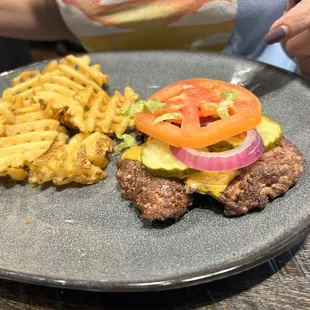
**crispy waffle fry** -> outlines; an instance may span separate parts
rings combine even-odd
[[[41,107],[44,111],[48,111],[52,110],[55,118],[59,119],[60,122],[66,126],[77,129],[82,132],[87,133],[91,133],[95,131],[99,131],[106,134],[120,136],[130,127],[134,126],[134,118],[130,116],[125,117],[121,115],[120,111],[128,109],[130,105],[139,100],[139,96],[129,87],[125,88],[124,95],[123,97],[118,91],[110,98],[108,94],[104,91],[97,92],[91,87],[86,87],[85,89],[77,91],[73,97],[67,97],[64,95],[54,92],[37,92],[37,96],[34,96],[34,101],[41,101]]]
[[[51,119],[52,111],[42,111],[39,104],[26,107],[24,107],[23,100],[19,100],[18,108],[14,110],[15,105],[2,102],[0,105],[0,118],[2,122],[0,142],[0,176],[8,175],[15,180],[24,180],[26,177],[26,172],[23,168],[42,154],[47,151],[57,136],[58,135],[59,121]],[[18,83],[17,79],[14,83]]]
[[[41,120],[39,121],[9,125],[5,125],[5,132],[6,136],[0,138],[0,172],[5,173],[10,168],[20,168],[32,161],[48,150],[58,133],[59,122],[54,120],[49,120],[53,122],[48,127],[47,120]]]
[[[1,123],[0,124],[0,137],[3,136],[4,136],[5,132],[5,125]]]
[[[9,105],[4,102],[0,102],[0,123],[3,124],[14,124],[15,122],[15,117],[12,111],[10,110]]]
[[[94,85],[90,85],[93,84],[90,82],[94,82],[101,87],[103,85],[109,81],[109,76],[101,73],[99,65],[95,65],[91,67],[89,66],[91,61],[89,56],[86,55],[82,57],[78,58],[73,56],[74,55],[69,55],[62,61],[63,65],[61,65],[60,70],[64,71],[68,68],[64,69],[66,65],[76,69],[77,68],[76,72],[81,74],[87,78],[87,80],[86,80],[78,75],[72,75],[73,79],[80,82],[80,78],[84,81],[86,82],[85,86],[93,86],[95,90],[98,87]],[[97,90],[99,91],[102,90],[98,88]]]
[[[107,166],[108,162],[105,156],[107,152],[111,152],[112,150],[112,146],[113,144],[111,139],[107,136],[101,133],[97,132],[94,133],[88,136],[83,140],[83,144],[85,145],[86,155],[87,153],[87,159],[93,164],[103,169]]]
[[[90,135],[80,133],[73,137],[67,145],[65,139],[58,138],[53,144],[50,149],[31,164],[30,167],[29,182],[35,184],[35,183],[40,184],[51,181],[56,185],[62,185],[74,182],[85,184],[94,184],[106,178],[106,174],[102,169],[106,167],[107,161],[105,158],[106,152],[112,152],[112,140],[108,137],[101,133],[97,132]]]
[[[40,76],[40,71],[36,70],[37,71],[27,71],[22,73],[16,77],[12,79],[12,85],[15,86],[20,84],[29,80]]]
[[[33,71],[23,72],[12,80],[12,87],[4,91],[3,95],[3,99],[13,103],[16,99],[16,96],[21,96],[25,99],[29,99],[39,91],[44,90],[49,91],[58,90],[55,92],[71,96],[73,90],[74,91],[80,90],[90,85],[96,92],[101,91],[104,84],[108,82],[109,78],[108,75],[101,73],[99,65],[90,66],[90,60],[89,56],[85,56],[78,58],[72,55],[69,55],[58,63],[57,61],[53,61],[47,65],[47,67],[43,70],[42,74],[38,71]]]
[[[4,173],[0,173],[0,177],[3,177],[7,175],[11,177],[13,180],[18,181],[24,181],[27,177],[27,172],[22,168],[8,168],[8,170]]]
[[[99,115],[98,119],[96,121],[96,129],[104,133],[112,134],[113,132],[111,127],[113,122],[113,119],[116,117],[117,113],[117,105],[119,102],[119,100],[117,96],[113,96],[110,101],[108,105],[104,114],[103,115]]]
[[[28,122],[17,124],[11,125],[7,125],[5,126],[5,130],[6,136],[14,136],[18,134],[30,132],[43,131],[49,131],[49,130],[53,131],[57,131],[57,130],[59,126],[59,122],[56,120],[48,119],[50,120],[40,120],[33,122]]]
[[[98,130],[107,134],[115,134],[119,136],[127,130],[127,128],[133,125],[133,120],[129,117],[123,118],[118,111],[127,107],[138,99],[138,95],[134,93],[131,88],[126,88],[124,96],[117,90],[112,98],[101,88],[110,79],[106,74],[102,74],[98,65],[90,66],[90,59],[87,55],[79,58],[70,55],[58,62],[53,60],[43,71],[41,75],[39,71],[34,71],[22,73],[12,81],[13,86],[4,92],[3,98],[14,104],[16,110],[21,107],[30,107],[33,105],[40,105],[44,113],[33,111],[33,114],[29,116],[31,120],[36,120],[53,117],[58,120],[64,125],[86,133],[90,133]],[[23,121],[22,115],[17,117]]]
[[[117,90],[111,98],[101,87],[108,82],[109,76],[100,72],[100,65],[90,65],[90,56],[77,57],[70,55],[59,61],[52,61],[41,71],[25,71],[12,79],[12,86],[4,91],[0,103],[0,177],[7,175],[18,182],[27,179],[31,183],[41,184],[50,181],[57,185],[75,182],[86,184],[96,183],[105,178],[107,174],[102,170],[109,164],[105,154],[112,151],[112,141],[107,135],[121,136],[128,128],[134,125],[133,118],[129,116],[122,116],[121,111],[129,107],[140,98],[131,88],[126,87],[123,95]],[[80,131],[67,143],[69,136],[66,128],[70,128]]]
[[[125,117],[121,115],[120,111],[123,111],[128,109],[132,104],[136,102],[140,99],[139,95],[134,92],[131,87],[126,87],[124,93],[124,98],[123,103],[122,105],[118,105],[117,112],[117,116],[113,122],[112,127],[112,129],[117,137],[118,137],[122,136],[125,131],[130,127],[134,126],[134,117],[132,116],[127,116]]]

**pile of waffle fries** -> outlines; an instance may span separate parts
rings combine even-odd
[[[121,111],[128,109],[131,105],[139,100],[139,96],[129,87],[125,87],[123,95],[117,90],[111,98],[102,88],[109,80],[109,76],[101,72],[100,64],[91,66],[89,56],[77,57],[70,55],[59,61],[52,61],[41,71],[25,71],[12,80],[12,87],[6,89],[0,99],[0,176],[8,176],[17,181],[27,180],[33,184],[40,184],[51,181],[56,185],[61,185],[76,182],[84,184],[95,184],[106,177],[105,169],[108,163],[106,155],[113,150],[112,136],[120,137],[126,132],[128,128],[134,126],[134,116],[122,116]]]

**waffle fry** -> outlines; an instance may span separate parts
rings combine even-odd
[[[127,110],[132,104],[136,102],[140,99],[139,95],[134,92],[131,87],[126,87],[124,91],[124,95],[123,104],[119,104],[117,107],[117,116],[114,120],[112,126],[111,126],[113,131],[117,137],[121,137],[127,129],[127,128],[135,126],[134,125],[134,117],[132,116],[122,116],[120,112],[121,111]]]
[[[33,97],[36,102],[41,101],[41,108],[45,111],[53,111],[54,115],[61,123],[68,127],[77,129],[82,132],[87,133],[91,133],[95,131],[99,131],[106,134],[120,136],[130,127],[134,126],[134,118],[129,116],[125,117],[121,115],[120,111],[127,109],[130,105],[139,100],[139,96],[129,87],[125,88],[124,97],[118,92],[115,92],[111,99],[105,91],[96,92],[92,87],[86,87],[85,89],[77,91],[73,97],[66,96],[55,92],[38,92],[36,96]]]
[[[100,65],[95,65],[90,68],[90,60],[89,56],[85,56],[78,58],[70,55],[60,62],[63,63],[59,67],[62,72],[71,72],[71,77],[74,81],[83,82],[80,84],[87,86],[92,86],[95,90],[100,91],[102,85],[108,82],[109,76],[100,72]],[[74,70],[77,66],[78,70]],[[76,72],[73,73],[72,69]]]
[[[59,122],[56,120],[47,120],[43,119],[45,120],[40,120],[33,122],[28,122],[11,125],[6,125],[5,128],[5,132],[7,137],[11,136],[15,136],[15,135],[29,132],[46,131],[57,131],[57,130],[59,126]]]
[[[48,120],[39,120],[41,121],[27,122],[18,124],[6,125],[4,131],[6,136],[0,138],[0,173],[6,173],[9,168],[21,168],[34,160],[48,150],[58,133],[59,122],[51,119],[52,123],[48,125]]]
[[[10,176],[13,180],[18,181],[24,181],[27,177],[27,171],[22,168],[8,168],[6,172],[4,173],[0,173],[0,177]]]
[[[0,103],[0,123],[3,124],[11,124],[15,123],[15,118],[13,113],[10,109],[9,106],[10,105],[5,102]]]
[[[105,135],[101,133],[97,132],[95,132],[84,139],[83,144],[85,145],[86,155],[87,153],[87,158],[92,164],[97,166],[103,169],[107,166],[108,162],[106,158],[105,159],[105,154],[112,151],[112,147],[113,143],[111,139]]]
[[[23,72],[19,75],[16,77],[12,79],[12,85],[15,86],[16,86],[31,79],[36,78],[40,76],[40,71],[36,70],[37,71],[27,71]]]
[[[92,184],[97,182],[106,178],[106,173],[101,169],[105,168],[108,162],[105,158],[105,154],[112,151],[112,140],[102,133],[97,132],[90,135],[80,133],[73,137],[67,145],[65,139],[59,138],[56,140],[49,150],[31,164],[30,167],[29,182],[33,184],[40,184],[51,181],[56,185],[63,185],[71,182],[75,182],[83,184]]]
[[[0,176],[8,175],[13,179],[19,181],[23,180],[27,177],[27,173],[24,167],[48,150],[58,134],[59,122],[51,118],[53,114],[51,111],[42,111],[39,104],[34,104],[31,106],[25,106],[22,97],[16,97],[16,103],[4,101],[0,103],[1,126],[0,149]],[[13,83],[18,84],[20,79],[14,81]],[[28,78],[30,74],[25,74],[24,77]]]
[[[107,175],[103,170],[108,164],[106,153],[111,152],[113,143],[107,135],[121,136],[128,128],[134,125],[134,119],[129,116],[125,117],[120,113],[140,98],[130,87],[125,88],[123,95],[117,90],[111,98],[101,87],[109,81],[109,76],[101,72],[99,65],[91,65],[89,56],[77,57],[70,55],[59,61],[51,61],[41,72],[36,70],[23,72],[12,79],[12,86],[4,91],[0,100],[0,176],[8,176],[17,181],[28,179],[28,183],[39,184],[51,181],[56,185],[60,185],[75,182],[86,184],[92,184],[104,179]],[[71,128],[81,132],[70,138],[66,128]]]
[[[14,101],[17,95],[21,96],[25,99],[29,99],[38,91],[39,91],[45,88],[41,86],[45,84],[59,85],[69,90],[75,91],[89,86],[93,87],[96,92],[101,91],[104,84],[108,82],[109,78],[108,75],[101,73],[99,65],[90,66],[90,60],[89,56],[85,56],[78,58],[70,55],[58,62],[53,60],[43,71],[42,74],[38,71],[33,71],[23,72],[12,80],[12,87],[4,91],[3,95],[3,99],[9,101]]]

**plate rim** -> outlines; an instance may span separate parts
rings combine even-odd
[[[68,279],[58,278],[54,276],[46,276],[38,274],[23,272],[19,272],[0,267],[0,278],[7,280],[15,281],[28,284],[39,285],[49,287],[89,291],[104,292],[135,292],[158,291],[171,290],[203,284],[229,277],[243,272],[258,266],[283,253],[299,243],[304,241],[310,233],[310,214],[295,231],[294,235],[289,235],[273,246],[258,254],[250,254],[246,257],[234,262],[228,263],[212,269],[206,268],[199,271],[188,273],[178,276],[171,276],[167,279],[144,282],[118,281],[92,280]],[[231,59],[235,59],[264,66],[271,69],[290,75],[295,79],[310,86],[310,82],[296,73],[262,62],[240,56],[208,51],[163,50],[153,50],[149,51],[130,51],[112,52],[80,53],[75,56],[86,55],[100,57],[107,55],[128,54],[126,55],[148,54],[146,55],[165,53],[171,54],[175,53],[192,54],[199,54],[219,56]],[[53,60],[57,60],[64,57],[60,57],[36,62],[6,72],[0,73],[0,78],[6,78],[14,75],[16,71],[24,70],[44,64],[48,63]]]
[[[229,263],[224,267],[214,268],[213,272],[208,269],[174,277],[172,275],[169,279],[144,282],[118,281],[114,282],[110,281],[109,282],[94,280],[67,279],[52,277],[47,277],[43,275],[23,272],[16,272],[0,268],[0,277],[2,279],[54,288],[58,288],[71,289],[84,291],[103,292],[128,293],[135,292],[165,291],[195,286],[219,280],[242,273],[260,265],[270,260],[287,251],[296,245],[304,241],[310,233],[310,215],[306,227],[300,227],[293,236],[288,236],[272,248],[269,247],[266,251],[261,253],[261,255],[256,255],[248,256],[238,261],[238,264],[234,263]]]

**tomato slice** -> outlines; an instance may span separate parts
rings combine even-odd
[[[173,146],[180,147],[199,148],[214,144],[253,128],[257,126],[261,121],[261,104],[258,98],[251,92],[240,86],[217,80],[198,78],[179,81],[164,88],[151,96],[148,100],[155,98],[168,105],[155,113],[143,112],[136,115],[135,122],[138,129],[146,134]],[[214,116],[218,104],[223,100],[220,94],[232,91],[236,91],[238,95],[234,103],[234,108],[230,110],[231,114],[230,118],[220,119],[213,122],[204,127],[200,126],[200,117]],[[183,113],[183,119],[180,126],[169,122],[153,123],[158,115],[177,110]]]
[[[198,110],[196,106],[192,105],[185,105],[182,110],[183,114],[183,120],[181,123],[181,132],[182,132],[184,136],[193,134],[193,136],[200,127],[200,122]]]

